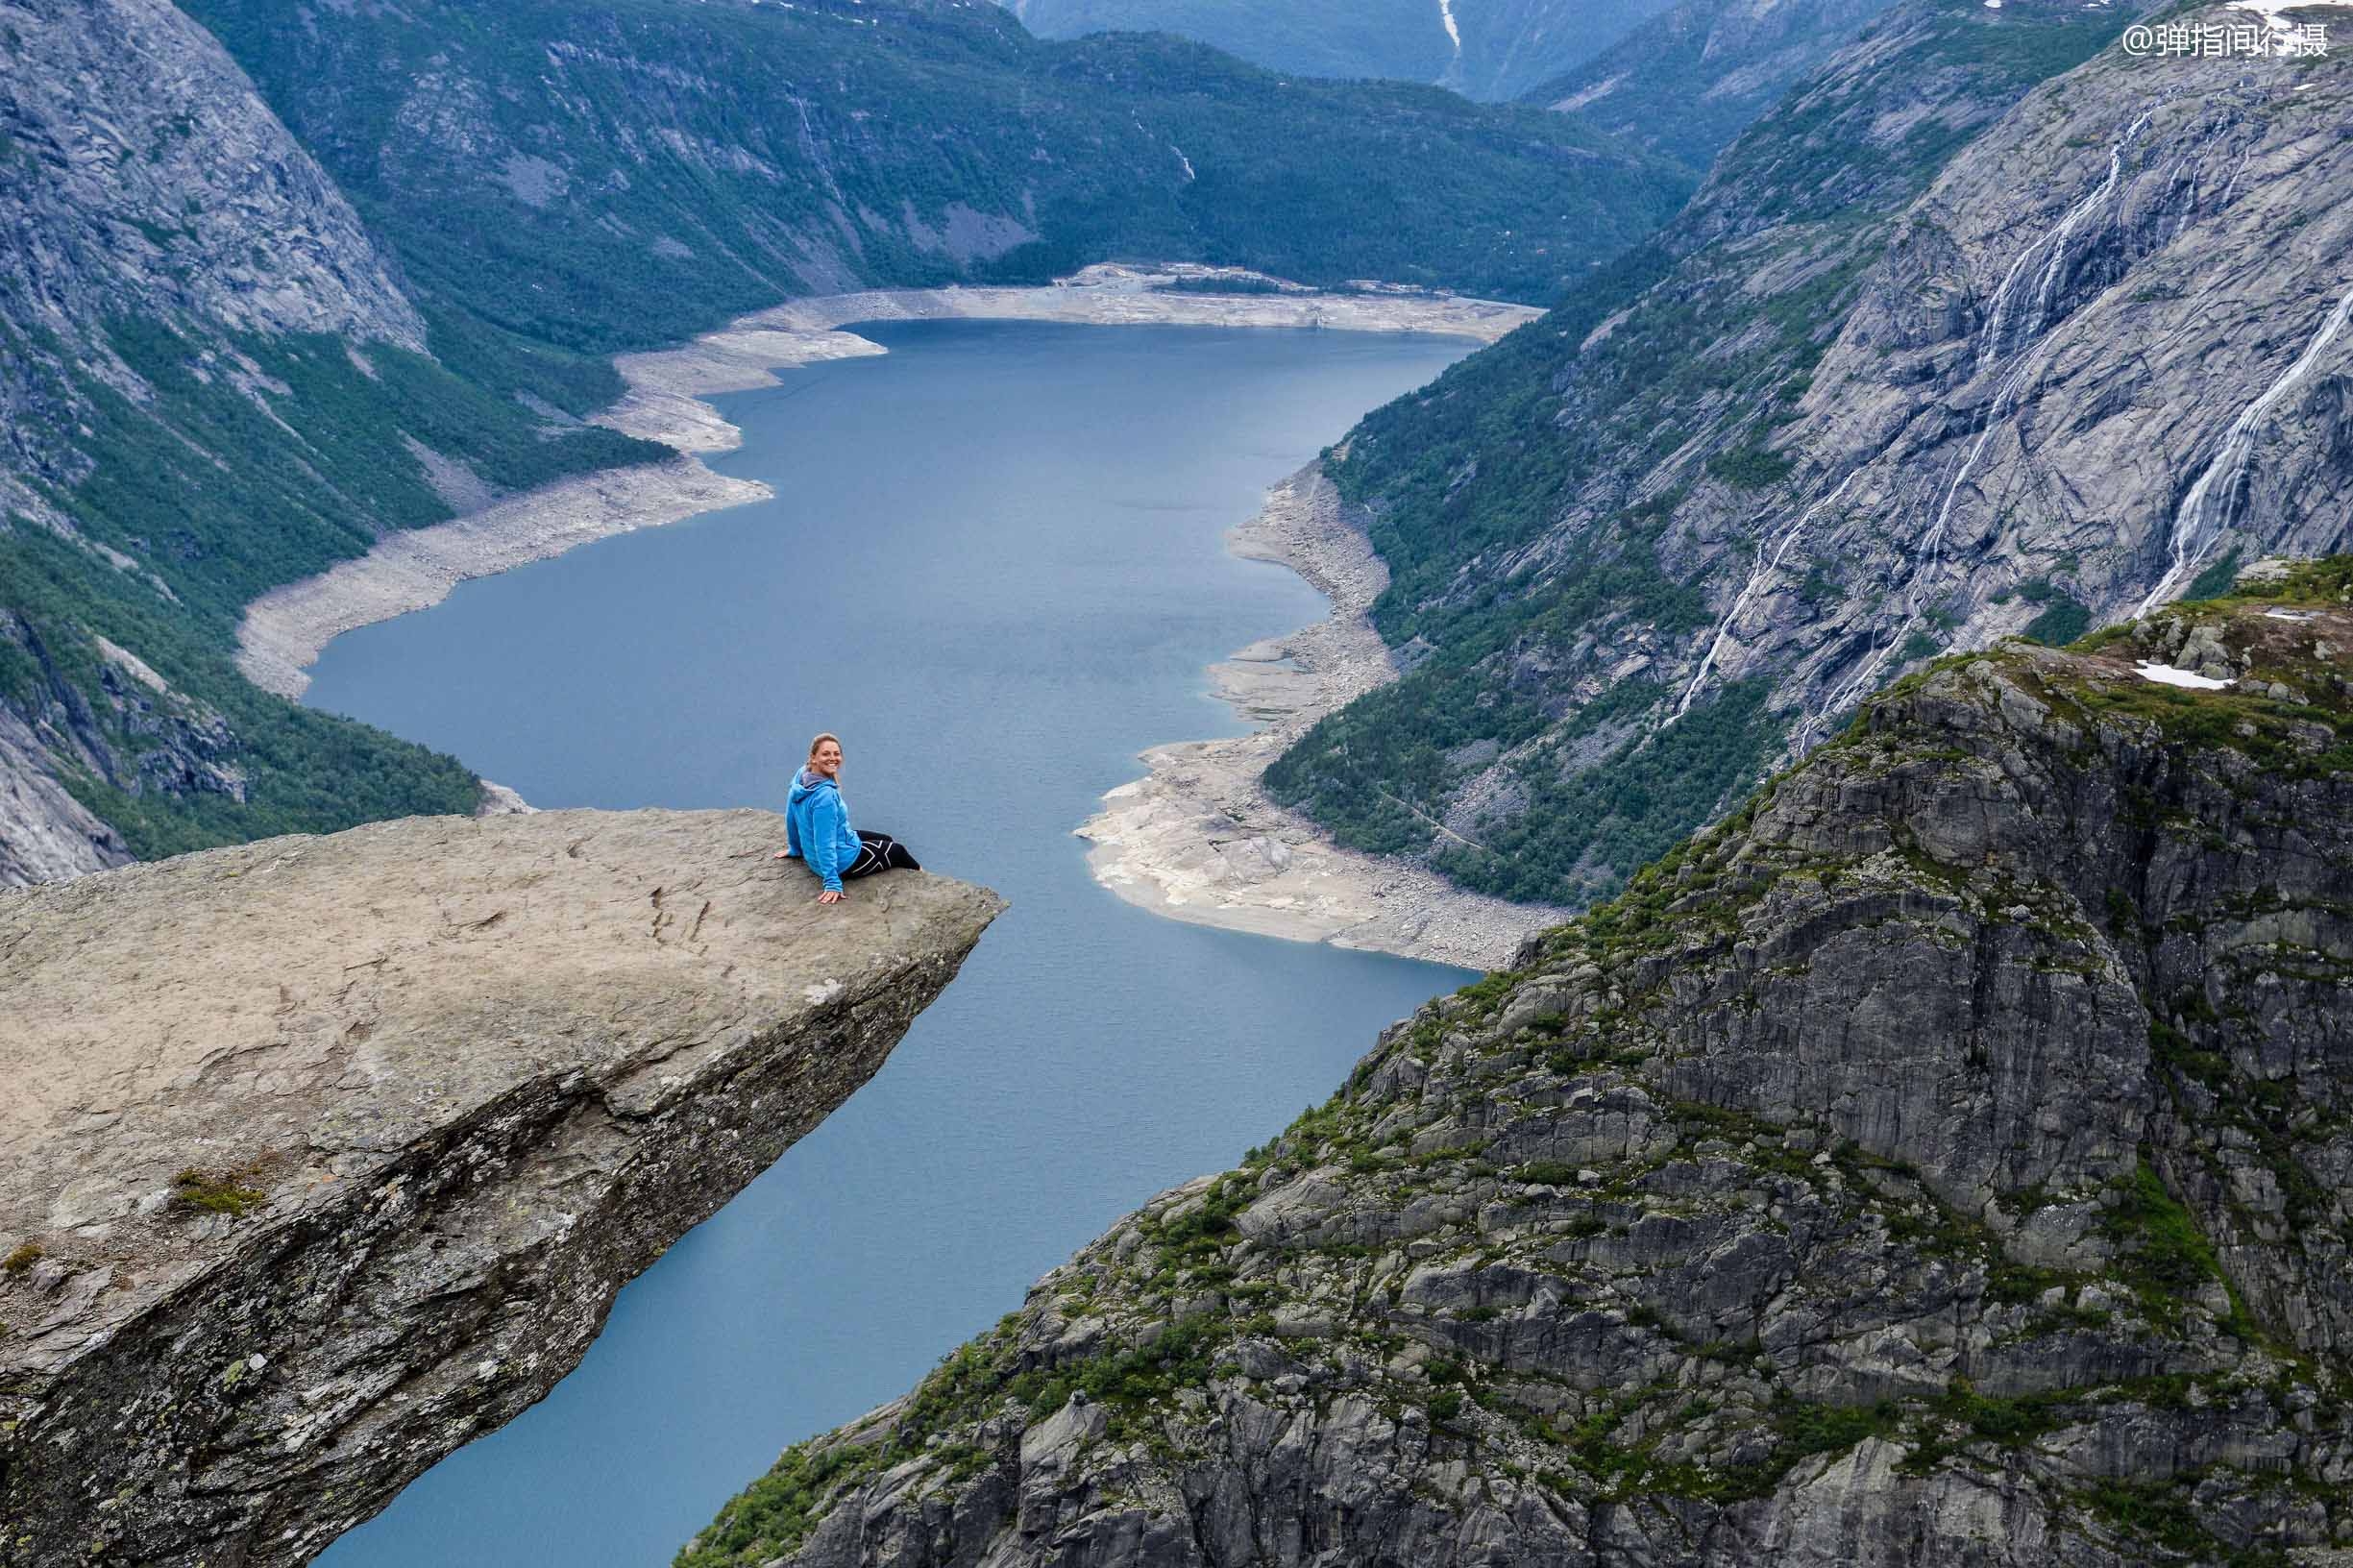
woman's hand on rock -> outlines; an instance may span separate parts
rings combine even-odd
[[[829,904],[845,900],[846,895],[845,891],[829,889],[819,894],[818,902],[824,904]]]

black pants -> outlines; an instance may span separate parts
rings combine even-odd
[[[905,847],[888,834],[859,830],[861,849],[851,863],[839,873],[845,880],[862,877],[886,870],[920,870],[919,863]]]

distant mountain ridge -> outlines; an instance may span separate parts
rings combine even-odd
[[[1105,31],[1171,33],[1202,41],[1271,69],[1336,78],[1381,78],[1436,84],[1482,101],[1510,100],[1603,51],[1666,8],[1666,0],[1001,0],[1042,37],[1069,38]]]
[[[1582,116],[1596,127],[1702,168],[1800,79],[1855,37],[1866,22],[1885,10],[1890,0],[1683,0],[1663,13],[1643,23],[1601,54],[1523,94],[1526,101]]]
[[[1042,282],[1093,260],[1129,257],[1236,262],[1317,284],[1361,276],[1541,303],[1590,261],[1656,227],[1684,194],[1671,165],[1523,108],[1476,108],[1431,88],[1289,81],[1173,37],[1040,42],[1003,10],[929,0],[677,7],[663,0],[612,0],[586,9],[527,0],[485,11],[442,0],[330,15],[294,30],[263,0],[190,1],[399,255],[421,289],[467,299],[513,329],[579,347],[643,347],[790,293],[972,282]]]

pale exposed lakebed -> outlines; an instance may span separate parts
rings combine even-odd
[[[1465,971],[1173,922],[1125,904],[1092,881],[1073,828],[1155,743],[1238,732],[1243,723],[1209,697],[1205,666],[1248,642],[1316,620],[1324,602],[1287,571],[1229,556],[1220,541],[1265,492],[1372,407],[1427,380],[1476,345],[1455,338],[1259,330],[924,321],[858,328],[890,353],[785,373],[783,386],[717,399],[745,444],[711,466],[772,485],[777,499],[601,543],[456,590],[442,605],[337,638],[318,663],[308,700],[450,750],[541,806],[776,806],[812,730],[841,731],[855,820],[905,837],[932,868],[995,887],[1013,905],[873,1082],[625,1292],[589,1359],[537,1409],[444,1462],[321,1560],[335,1565],[658,1565],[781,1448],[903,1392],[943,1354],[1017,1305],[1027,1284],[1151,1193],[1233,1160],[1336,1086],[1381,1027]]]

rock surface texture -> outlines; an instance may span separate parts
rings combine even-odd
[[[219,43],[166,0],[33,0],[0,7],[0,887],[73,875],[130,860],[123,837],[67,791],[66,778],[100,777],[134,794],[243,795],[215,764],[232,739],[218,716],[184,698],[125,683],[110,660],[73,657],[88,639],[74,627],[71,649],[54,649],[32,608],[55,591],[9,544],[12,531],[36,528],[67,544],[99,571],[149,581],[132,556],[91,536],[59,498],[95,471],[93,401],[112,395],[140,409],[155,407],[158,392],[119,353],[114,339],[135,320],[187,332],[208,382],[258,401],[273,380],[234,346],[258,334],[339,333],[352,343],[423,348],[425,326],[346,200],[263,103]],[[147,515],[149,531],[165,533],[160,510]]]
[[[1681,834],[1733,804],[1766,772],[1834,734],[1860,698],[1936,656],[2022,632],[2055,645],[2191,593],[2202,576],[2272,553],[2315,555],[2353,545],[2353,207],[2326,195],[2353,177],[2353,75],[2344,58],[2140,59],[2122,45],[2123,12],[2051,0],[1901,0],[1735,141],[1655,247],[1604,270],[1545,320],[1367,419],[1325,465],[1394,574],[1373,619],[1402,656],[1424,655],[1396,690],[1364,698],[1284,758],[1279,795],[1360,847],[1419,852],[1476,891],[1574,903],[1607,894]],[[2213,5],[2172,19],[2189,26],[2274,37],[2249,12]],[[2293,19],[2341,35],[2353,12],[2314,6]]]
[[[2340,562],[2228,601],[2186,607],[2069,652],[2017,643],[1939,663],[1873,699],[1851,730],[1583,918],[1529,943],[1516,964],[1389,1029],[1338,1094],[1231,1171],[1164,1193],[1039,1284],[1024,1306],[896,1404],[785,1456],[681,1556],[681,1565],[2125,1565],[2305,1561],[2353,1541],[2353,572]],[[2199,669],[2229,687],[2190,691],[2148,680],[2144,665]]]
[[[771,861],[781,821],[743,811],[544,814],[404,820],[326,837],[281,838],[0,894],[0,1563],[24,1568],[85,1560],[262,1565],[303,1563],[436,1459],[543,1396],[584,1354],[620,1286],[749,1181],[873,1073],[1002,905],[987,891],[918,873],[874,880],[849,904],[820,910],[803,869]]]
[[[1674,155],[1703,170],[1723,147],[1801,78],[1848,42],[1886,6],[1887,0],[1680,0],[1579,67],[1528,91],[1525,98],[1561,112],[1573,112],[1621,137]]]
[[[166,0],[36,0],[5,7],[7,69],[0,72],[0,231],[12,236],[0,257],[0,362],[19,372],[0,380],[0,472],[78,478],[90,459],[62,439],[70,422],[17,400],[45,389],[15,359],[88,358],[98,377],[135,398],[143,389],[107,346],[106,322],[137,315],[245,332],[327,332],[422,349],[426,329],[342,194],[268,109],[220,43]]]

